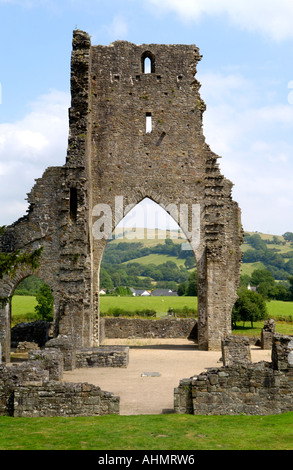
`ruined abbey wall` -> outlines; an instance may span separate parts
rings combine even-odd
[[[247,353],[247,338],[227,337],[222,343],[222,349],[224,366],[219,368],[211,368],[193,377],[182,379],[179,385],[174,391],[174,404],[175,412],[180,414],[209,415],[268,415],[292,412],[293,408],[293,336],[283,336],[275,334],[273,339],[271,353],[272,362],[251,363],[250,357]]]
[[[76,347],[90,347],[99,345],[99,269],[107,238],[131,207],[148,197],[169,211],[185,233],[197,260],[199,295],[198,339],[200,349],[221,349],[221,339],[231,331],[231,311],[235,300],[240,274],[242,231],[239,207],[231,198],[232,183],[221,174],[217,158],[205,141],[202,128],[202,115],[206,107],[199,94],[200,83],[195,78],[197,65],[201,57],[195,45],[136,45],[120,40],[108,46],[92,46],[88,34],[76,29],[73,35],[73,46],[71,62],[71,90],[72,100],[69,112],[69,127],[68,150],[64,166],[47,168],[28,196],[29,213],[7,229],[1,240],[1,249],[8,252],[17,249],[33,250],[41,246],[44,248],[39,268],[35,274],[43,278],[52,289],[54,297],[54,336],[67,335]],[[10,356],[10,309],[8,305],[0,310],[0,341],[4,361]],[[0,286],[0,296],[12,295],[17,284],[32,272],[19,271],[15,279],[5,278]],[[151,60],[151,73],[145,73],[145,58]],[[151,120],[151,131],[145,125]]]

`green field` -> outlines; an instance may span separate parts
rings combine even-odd
[[[177,450],[293,450],[293,412],[280,415],[270,416],[216,416],[168,415],[107,416],[100,417],[62,418],[24,418],[0,417],[0,450]]]
[[[197,309],[197,297],[182,297],[178,296],[170,297],[166,296],[158,297],[153,296],[145,297],[128,297],[106,296],[100,296],[100,312],[107,312],[111,308],[119,308],[133,312],[136,310],[140,310],[147,309],[155,310],[159,316],[162,314],[167,313],[169,308],[183,308],[185,305],[189,308],[193,308]]]
[[[267,303],[268,314],[270,318],[277,318],[281,316],[285,317],[289,317],[291,315],[293,319],[293,302],[286,302],[274,300],[271,300],[271,301]]]
[[[107,296],[100,296],[100,308],[102,312],[106,312],[111,308],[117,307],[132,312],[136,310],[149,309],[155,310],[158,314],[163,313],[167,313],[169,308],[182,308],[186,306],[189,308],[197,308],[197,297],[182,297],[178,296],[172,297],[165,296],[161,297],[155,297],[151,296],[147,297],[129,297]],[[12,299],[12,317],[20,316],[20,317],[29,313],[34,315],[34,308],[37,303],[34,296],[19,296],[15,295]],[[267,303],[268,313],[269,317],[276,318],[279,316],[293,316],[293,302],[286,302],[273,300]]]
[[[129,297],[107,296],[100,296],[100,310],[105,315],[111,308],[119,308],[130,313],[139,310],[155,310],[159,318],[167,314],[169,308],[177,309],[183,309],[185,306],[191,309],[197,309],[197,297],[169,297],[165,296],[161,297]],[[276,332],[282,334],[293,335],[293,325],[292,321],[293,315],[293,302],[271,301],[267,303],[268,313],[268,317],[276,319]],[[28,321],[32,321],[36,319],[34,312],[34,308],[36,304],[36,299],[32,296],[14,296],[12,300],[12,327],[17,323]],[[258,337],[260,336],[263,326],[263,322],[255,322],[252,329],[249,321],[244,325],[239,321],[236,330],[233,330],[233,334]]]

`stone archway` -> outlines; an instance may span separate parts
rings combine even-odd
[[[51,279],[50,286],[54,292],[56,306],[55,323],[55,334],[67,335],[77,347],[89,347],[98,344],[98,283],[93,266],[99,266],[106,241],[96,236],[97,206],[112,213],[112,222],[108,228],[112,231],[126,207],[148,197],[165,207],[184,208],[186,225],[192,228],[192,215],[195,207],[200,221],[196,234],[190,230],[189,239],[198,241],[196,246],[199,284],[199,349],[221,349],[221,339],[231,331],[231,313],[240,277],[242,231],[239,206],[231,197],[232,183],[221,174],[217,161],[219,157],[213,153],[205,141],[202,128],[202,115],[206,107],[199,94],[200,83],[195,78],[197,64],[201,57],[195,45],[137,45],[118,40],[109,46],[92,46],[87,33],[75,29],[73,36],[73,48],[71,62],[71,107],[69,111],[69,137],[65,166],[48,168],[28,195],[29,213],[8,228],[1,240],[1,249],[8,252],[17,249],[31,250],[40,246],[44,247],[40,268],[44,273],[43,280]],[[146,73],[141,63],[147,56],[152,62],[150,73]],[[5,342],[5,327],[0,327],[1,343]],[[118,198],[122,203],[119,210],[114,206]],[[146,120],[151,118],[151,128],[146,127]]]
[[[52,278],[46,270],[40,268],[34,271],[29,268],[22,268],[11,278],[7,276],[4,279],[1,283],[1,297],[9,298],[9,302],[4,305],[0,305],[0,339],[2,359],[3,362],[9,362],[11,350],[11,319],[12,307],[11,302],[15,291],[19,284],[25,279],[33,275],[41,279],[47,279],[46,283],[54,296]],[[55,295],[54,297],[54,311],[53,313],[55,322],[56,324]]]

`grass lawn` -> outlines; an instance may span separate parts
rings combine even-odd
[[[293,412],[280,415],[266,416],[209,416],[171,415],[105,416],[101,417],[61,418],[24,418],[0,417],[0,450],[293,450]]]
[[[293,302],[286,302],[274,300],[271,301],[267,303],[268,314],[270,318],[276,318],[281,316],[286,317],[290,316],[290,314],[293,318]]]
[[[12,297],[11,310],[11,323],[13,327],[15,324],[27,321],[33,321],[37,319],[37,315],[34,310],[34,309],[37,304],[36,298],[33,296],[23,296],[15,295]]]

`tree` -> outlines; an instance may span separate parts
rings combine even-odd
[[[292,242],[293,240],[293,233],[291,232],[287,232],[283,234],[283,238],[287,241],[288,241]]]
[[[113,288],[113,283],[111,277],[108,273],[105,268],[101,268],[100,271],[100,285],[101,287],[106,289],[107,290],[112,290]]]
[[[253,271],[251,276],[250,281],[252,285],[257,287],[257,292],[261,294],[264,298],[268,298],[269,296],[270,291],[272,290],[275,285],[275,281],[274,277],[271,273],[271,272],[265,269],[258,269]]]
[[[246,289],[240,289],[238,292],[238,298],[233,308],[232,313],[232,323],[235,328],[237,321],[243,321],[244,324],[247,320],[251,322],[251,326],[253,329],[253,322],[258,321],[264,320],[267,315],[267,311],[265,299],[258,293],[254,291],[250,291]]]
[[[186,258],[184,262],[184,266],[188,269],[194,268],[196,264],[195,259],[194,257],[189,257],[187,258]]]
[[[292,276],[288,278],[290,285],[290,290],[291,298],[293,301],[293,276]]]
[[[178,296],[182,296],[186,294],[187,288],[187,282],[182,282],[184,283],[179,284],[177,292]]]
[[[129,287],[119,286],[115,288],[114,293],[115,295],[120,296],[132,296],[132,292]]]
[[[22,252],[19,250],[12,252],[0,252],[0,279],[3,279],[4,275],[8,275],[13,279],[18,269],[22,267],[31,267],[34,271],[39,265],[39,259],[41,255],[43,248],[39,248],[31,253]],[[6,305],[9,300],[9,297],[0,297],[0,302],[2,306]],[[5,227],[1,225],[0,230],[0,237],[5,235]]]
[[[35,308],[36,313],[37,313],[40,318],[46,321],[52,321],[53,317],[53,313],[54,299],[51,290],[47,284],[43,284],[39,290],[38,295],[37,293],[36,299],[38,303]]]
[[[257,286],[262,283],[266,283],[272,286],[274,285],[275,281],[275,280],[272,274],[268,270],[264,269],[257,269],[253,271],[251,275],[251,283],[253,286]]]
[[[188,284],[186,292],[187,297],[188,296],[197,296],[197,270],[194,270],[190,275],[188,279]]]

